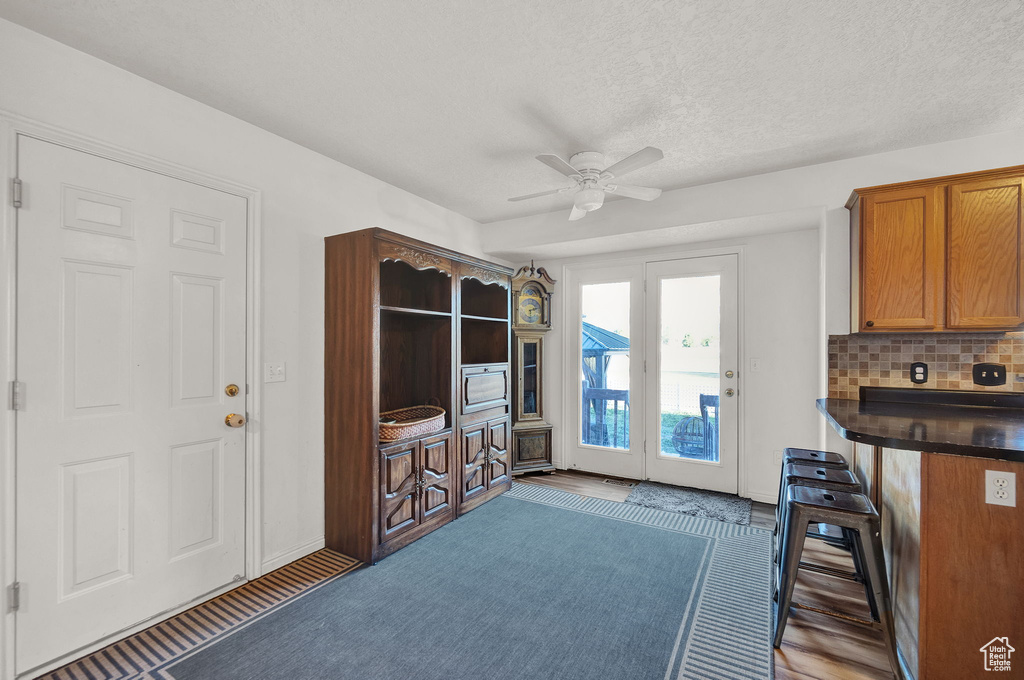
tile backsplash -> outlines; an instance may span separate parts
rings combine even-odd
[[[829,336],[829,364],[828,397],[859,400],[859,387],[863,385],[933,389],[1004,391],[1024,392],[1024,383],[1016,380],[1017,374],[1024,375],[1024,332],[1002,334],[868,334]],[[981,362],[1005,364],[1008,373],[1006,385],[990,387],[975,385],[972,378],[972,365]],[[920,385],[912,384],[909,378],[910,363],[920,361],[928,364],[928,381]]]

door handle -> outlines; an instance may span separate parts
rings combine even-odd
[[[730,379],[734,377],[734,372],[731,370],[729,370],[725,372],[725,377]]]
[[[233,428],[239,428],[245,425],[246,419],[244,415],[231,413],[225,417],[225,424]]]
[[[725,396],[728,397],[733,397],[735,394],[735,390],[731,388],[727,388],[725,391]]]

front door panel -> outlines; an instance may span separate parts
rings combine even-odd
[[[17,414],[17,571],[30,600],[17,614],[16,669],[22,675],[100,639],[225,586],[244,573],[245,429],[226,426],[227,413],[245,414],[245,395],[227,396],[226,384],[245,385],[246,236],[247,204],[243,198],[33,138],[18,137],[18,172],[27,196],[18,213],[17,378],[27,384],[31,402]]]

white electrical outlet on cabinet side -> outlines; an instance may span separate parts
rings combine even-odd
[[[286,381],[286,362],[277,362],[273,363],[264,363],[264,382],[266,383]]]
[[[1016,484],[1015,473],[1009,472],[985,470],[985,502],[990,504],[1016,507]]]

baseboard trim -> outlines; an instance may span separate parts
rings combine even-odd
[[[325,547],[325,538],[321,536],[302,545],[276,554],[264,560],[261,565],[262,570],[262,574],[266,574]]]
[[[749,497],[751,500],[772,505],[776,505],[778,499],[777,494],[751,493]]]

